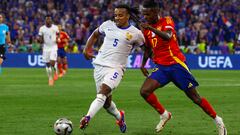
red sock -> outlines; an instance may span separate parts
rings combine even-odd
[[[163,114],[165,110],[163,106],[162,106],[158,100],[158,99],[154,93],[150,94],[145,100],[160,114]]]
[[[66,72],[68,68],[68,64],[63,64],[63,68]]]
[[[209,102],[204,98],[203,97],[200,105],[200,106],[210,117],[215,118],[216,116],[216,112],[215,111]]]
[[[64,73],[63,72],[63,64],[59,63],[58,64],[58,69],[60,74]]]

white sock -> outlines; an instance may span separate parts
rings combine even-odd
[[[120,112],[119,111],[116,106],[114,102],[112,100],[110,107],[106,109],[108,113],[112,115],[118,120],[122,119],[121,118]]]
[[[58,71],[57,62],[55,62],[54,69],[55,69],[55,73],[58,74]]]
[[[164,113],[163,113],[160,115],[162,119],[163,117],[168,118],[169,116],[169,114],[167,110],[165,110]]]
[[[97,112],[102,108],[105,103],[107,97],[105,95],[101,94],[97,94],[97,95],[96,99],[92,102],[88,111],[87,116],[90,116],[90,118],[94,117]]]
[[[222,118],[218,116],[216,116],[215,119],[214,119],[216,124],[219,125],[224,126],[224,124]]]
[[[52,74],[52,68],[50,67],[46,67],[46,70],[49,80],[52,80],[53,79]]]

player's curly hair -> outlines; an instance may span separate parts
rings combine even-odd
[[[140,13],[139,9],[136,7],[131,7],[126,4],[122,4],[118,5],[114,8],[125,8],[128,12],[130,15],[130,19],[131,19],[136,22],[139,22],[139,18],[141,17],[138,16]]]
[[[128,13],[131,14],[132,13],[136,15],[140,14],[140,13],[137,7],[131,7],[126,4],[122,4],[118,5],[114,8],[123,8],[127,9]]]

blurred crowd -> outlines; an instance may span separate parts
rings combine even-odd
[[[113,17],[113,10],[115,5],[122,3],[141,8],[139,6],[142,0],[36,0],[0,0],[0,12],[5,14],[5,21],[10,28],[11,37],[14,47],[9,47],[7,52],[12,53],[18,52],[21,53],[36,53],[41,52],[41,46],[37,41],[38,30],[44,23],[45,15],[49,13],[52,14],[53,18],[55,24],[61,24],[66,32],[68,33],[71,38],[70,44],[65,49],[70,53],[81,53],[87,39],[93,30],[104,21]],[[219,48],[223,50],[222,53],[234,53],[236,48],[240,48],[238,38],[240,39],[240,0],[156,0],[160,3],[161,11],[161,16],[171,16],[175,22],[179,43],[184,53],[210,53],[211,48]]]

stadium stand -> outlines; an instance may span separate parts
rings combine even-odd
[[[52,13],[54,22],[58,24],[60,23],[72,39],[70,44],[73,46],[77,45],[79,50],[74,52],[82,52],[82,47],[86,42],[86,40],[91,32],[100,24],[104,21],[113,17],[113,7],[118,3],[126,3],[132,6],[139,6],[140,0],[37,0],[39,1],[31,0],[0,0],[0,12],[5,14],[7,23],[10,28],[11,36],[13,42],[16,48],[10,47],[8,49],[8,53],[33,53],[41,51],[41,47],[36,41],[37,34],[40,26],[44,24],[44,16],[48,13]],[[158,0],[162,9],[161,16],[171,16],[175,22],[179,40],[179,43],[184,52],[198,54],[200,53],[229,54],[235,53],[235,48],[239,49],[240,42],[237,37],[240,36],[240,21],[239,10],[240,0],[175,0]],[[69,54],[70,52],[75,49],[68,49]],[[214,51],[210,49],[214,47]]]

